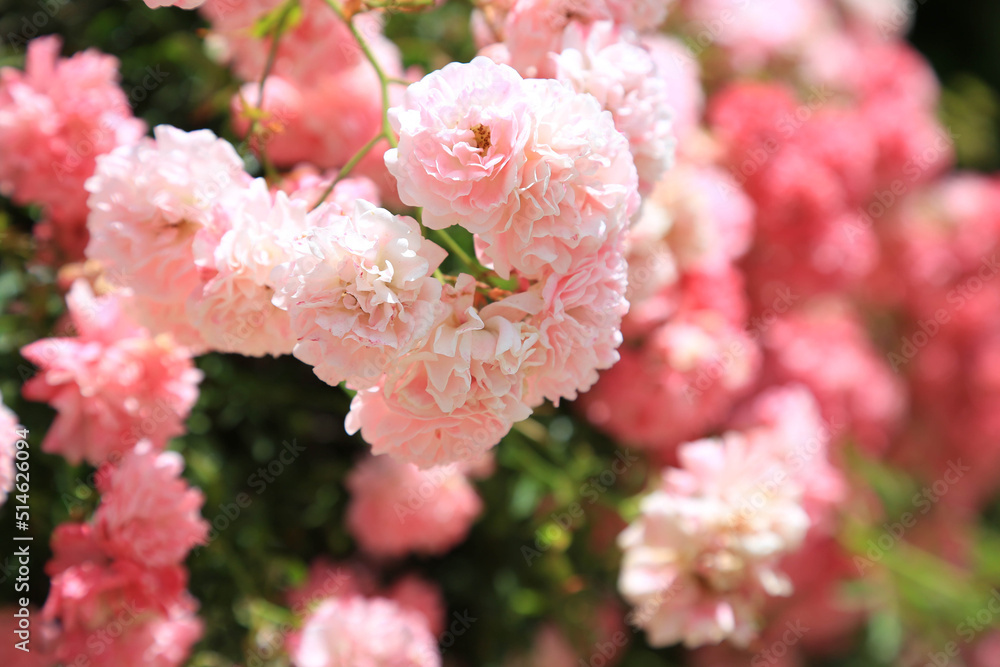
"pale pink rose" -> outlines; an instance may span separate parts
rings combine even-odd
[[[619,360],[618,349],[622,342],[620,329],[622,318],[628,310],[628,303],[625,299],[627,265],[619,251],[610,243],[592,256],[584,258],[566,274],[551,273],[532,288],[531,293],[538,298],[541,306],[527,321],[538,328],[544,361],[530,382],[531,390],[526,401],[534,407],[546,399],[558,405],[561,399],[575,400],[579,394],[590,389],[598,381],[598,371],[610,368]]]
[[[88,182],[90,214],[88,225],[91,235],[86,256],[100,261],[106,270],[120,277],[121,287],[127,288],[138,302],[151,302],[149,306],[136,308],[134,313],[140,317],[173,314],[202,283],[193,255],[194,239],[204,228],[219,224],[216,218],[223,214],[221,204],[225,196],[248,185],[251,180],[233,146],[205,129],[189,133],[162,124],[154,130],[156,140],[146,139],[133,147],[124,147],[99,158],[97,172]],[[203,343],[184,318],[178,321],[145,319],[141,322],[154,333],[173,332],[182,344],[197,348]]]
[[[282,191],[272,196],[264,179],[256,179],[248,188],[226,197],[225,226],[219,229],[211,228],[195,239],[194,256],[205,285],[190,296],[187,310],[207,346],[212,350],[254,356],[290,354],[296,343],[288,313],[272,304],[274,292],[270,277],[274,268],[291,259],[293,243],[306,232],[308,203],[290,200]]]
[[[559,52],[563,32],[572,20],[586,23],[612,19],[612,12],[605,0],[516,0],[507,12],[497,16],[497,29],[500,39],[505,42],[511,56],[511,66],[528,77],[545,76],[547,54]]]
[[[699,61],[685,43],[676,38],[660,34],[642,35],[641,43],[649,52],[656,65],[656,75],[665,83],[667,91],[667,99],[674,111],[673,124],[673,132],[677,139],[679,152],[683,153],[684,142],[697,131],[704,110],[705,100],[705,93],[701,83],[701,70]]]
[[[97,667],[113,667],[142,664],[157,667],[178,667],[186,661],[193,646],[202,635],[202,624],[194,614],[195,602],[185,593],[187,575],[180,566],[153,569],[128,561],[117,561],[110,564],[86,563],[68,568],[53,577],[50,592],[40,618],[42,633],[51,644],[53,657],[61,664],[88,664]]]
[[[20,427],[17,416],[8,408],[4,405],[0,395],[0,507],[6,500],[8,493],[13,490],[15,478],[15,455],[17,451],[16,443],[21,439]]]
[[[779,568],[780,557],[799,548],[811,522],[802,505],[803,485],[787,478],[788,466],[781,450],[773,451],[764,443],[752,443],[740,433],[731,432],[719,439],[684,444],[678,452],[681,467],[665,471],[659,488],[641,501],[639,518],[618,538],[624,555],[618,588],[635,609],[630,622],[644,629],[649,643],[657,647],[683,642],[688,648],[727,640],[739,646],[747,645],[756,635],[755,618],[764,596],[785,596],[791,592],[790,582]]]
[[[434,639],[419,613],[404,610],[389,600],[353,597],[328,599],[309,617],[301,631],[301,637],[291,656],[294,667],[441,667],[441,655]]]
[[[153,8],[172,6],[187,10],[194,9],[202,5],[207,0],[144,0],[144,1],[148,7]]]
[[[614,118],[615,126],[628,140],[638,174],[640,194],[647,195],[664,173],[673,163],[675,140],[672,128],[673,111],[666,82],[659,74],[656,63],[649,52],[640,45],[636,35],[606,21],[585,25],[575,22],[568,26],[563,37],[561,53],[553,57],[555,77],[579,93],[590,93]]]
[[[411,574],[401,578],[384,593],[384,597],[393,601],[403,609],[418,612],[423,616],[432,635],[439,637],[446,631],[446,606],[440,588],[432,582]]]
[[[371,388],[399,357],[423,343],[435,322],[442,286],[432,275],[447,255],[442,248],[423,238],[415,220],[394,214],[358,199],[348,215],[341,215],[336,205],[323,206],[309,215],[310,229],[297,243],[288,262],[274,270],[270,278],[275,287],[274,304],[289,314],[293,333],[298,341],[294,348],[295,357],[313,366],[317,377],[332,385],[345,381],[353,388]]]
[[[374,574],[364,565],[355,563],[335,563],[320,557],[311,563],[307,579],[299,586],[289,591],[287,595],[290,610],[298,617],[304,617],[310,613],[322,602],[327,599],[358,596],[369,597],[375,594],[377,586]]]
[[[411,464],[397,461],[387,456],[376,456],[362,461],[349,475],[347,485],[352,497],[347,512],[346,525],[364,551],[378,557],[394,558],[413,553],[432,555],[443,554],[464,540],[473,522],[482,511],[482,502],[467,478],[455,464],[422,470]]]
[[[514,269],[528,277],[537,277],[547,269],[566,273],[574,261],[593,253],[625,227],[639,205],[637,177],[626,138],[615,129],[611,115],[603,111],[593,96],[578,94],[559,82],[548,80],[523,81],[512,69],[480,57],[467,64],[452,64],[409,87],[403,105],[390,110],[393,126],[400,133],[400,147],[386,152],[386,165],[399,182],[400,197],[406,204],[424,207],[424,225],[437,230],[457,223],[477,235],[477,252],[504,278]]]
[[[49,231],[69,259],[80,259],[87,244],[87,194],[83,183],[94,173],[96,157],[120,146],[134,143],[145,133],[146,125],[134,117],[127,98],[119,86],[118,59],[91,49],[67,59],[59,59],[61,41],[58,37],[49,36],[32,40],[28,46],[25,72],[9,67],[0,68],[0,144],[5,148],[0,155],[0,192],[20,205],[41,204]]]
[[[100,470],[96,485],[101,495],[101,502],[94,516],[94,524],[98,539],[106,553],[117,559],[128,559],[149,567],[160,567],[182,563],[192,548],[206,542],[209,525],[199,514],[205,498],[199,490],[191,488],[181,476],[184,461],[177,452],[155,452],[148,442],[142,442],[117,465],[107,464]]]
[[[84,460],[96,465],[120,456],[135,447],[139,440],[147,438],[155,449],[163,449],[169,439],[184,432],[183,423],[197,398],[201,372],[194,368],[188,351],[176,345],[169,335],[153,337],[133,323],[121,312],[122,306],[114,295],[95,298],[86,282],[78,279],[67,297],[71,320],[79,335],[74,338],[52,338],[40,340],[22,348],[22,355],[39,368],[39,373],[24,384],[23,393],[27,399],[50,403],[59,413],[42,442],[43,451],[61,454],[74,464]]]
[[[518,191],[522,185],[527,146],[532,130],[531,100],[526,94],[521,77],[511,68],[495,64],[485,58],[477,58],[468,64],[453,63],[409,86],[400,105],[390,109],[390,122],[399,136],[399,147],[385,153],[386,166],[399,183],[399,196],[405,204],[423,207],[423,223],[433,230],[458,224],[479,233],[506,224],[519,207]]]
[[[424,468],[455,462],[476,462],[500,440],[516,422],[529,417],[529,380],[545,362],[537,328],[523,321],[524,312],[504,301],[493,303],[480,310],[475,309],[476,287],[471,275],[461,274],[455,287],[446,287],[443,297],[445,316],[438,322],[426,344],[399,361],[376,387],[356,394],[345,424],[349,433],[361,432],[375,454],[389,454]]]
[[[536,277],[547,272],[568,273],[573,265],[596,253],[626,228],[639,206],[638,179],[626,138],[615,129],[613,119],[590,95],[576,93],[559,82],[551,80],[531,80],[524,83],[530,94],[535,122],[519,193],[520,206],[512,219],[502,226],[480,230],[468,228],[478,233],[477,251],[504,278],[514,269],[526,277]]]

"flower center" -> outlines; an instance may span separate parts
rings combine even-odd
[[[491,133],[489,128],[481,123],[470,129],[474,133],[476,146],[484,153],[491,147]]]

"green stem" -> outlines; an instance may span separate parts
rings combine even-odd
[[[336,185],[348,175],[354,168],[377,143],[384,138],[384,134],[380,133],[374,137],[361,148],[339,171],[335,178],[318,199],[312,208],[313,210],[321,205],[329,196],[333,191]]]
[[[256,112],[252,117],[247,136],[252,141],[256,131],[259,117],[263,113],[265,85],[267,79],[270,75],[276,61],[277,52],[291,12],[297,4],[297,0],[288,0],[282,10],[275,28],[262,76],[258,88],[258,98],[256,108]],[[268,178],[276,178],[278,174],[268,157],[265,142],[259,146],[261,164]]]
[[[388,109],[389,101],[388,88],[390,80],[356,27],[344,12],[337,0],[324,0],[334,10],[347,26],[367,59],[375,70],[380,82],[382,101],[382,132],[392,148],[397,148],[398,142],[388,120]]]
[[[484,271],[483,267],[475,260],[448,234],[443,230],[430,230],[447,248],[448,250],[462,261],[472,273],[474,277],[478,277],[482,275]]]

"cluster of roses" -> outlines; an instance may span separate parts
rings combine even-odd
[[[666,466],[656,492],[643,499],[640,516],[619,538],[624,554],[619,590],[636,607],[630,619],[654,645],[726,645],[693,651],[691,660],[700,665],[793,664],[842,649],[868,616],[865,607],[844,601],[843,586],[875,565],[855,560],[840,542],[844,510],[879,515],[864,487],[847,490],[846,452],[849,447],[911,473],[931,487],[963,462],[962,483],[940,493],[905,539],[962,568],[973,562],[970,536],[980,511],[995,494],[1000,461],[995,414],[997,381],[996,262],[999,187],[995,178],[970,174],[942,175],[954,161],[951,133],[935,118],[940,92],[931,67],[900,38],[911,15],[904,3],[690,1],[678,5],[675,51],[688,53],[666,70],[687,81],[671,84],[678,122],[677,162],[646,201],[628,247],[630,311],[623,322],[622,358],[580,402],[581,414],[626,444],[638,447]],[[996,659],[996,636],[986,635],[962,652],[969,664],[985,665]],[[786,630],[797,622],[811,630],[788,645]],[[698,56],[713,66],[710,77],[697,71]],[[722,430],[720,440],[689,442]],[[781,643],[781,655],[759,652]]]
[[[179,562],[205,535],[196,515],[201,498],[177,479],[179,460],[159,451],[177,434],[198,393],[190,355],[208,351],[297,356],[325,382],[356,391],[346,423],[382,455],[363,460],[347,481],[353,497],[346,522],[363,552],[377,560],[444,552],[462,540],[482,506],[468,478],[488,471],[488,450],[542,402],[578,398],[581,415],[663,467],[659,482],[619,540],[624,556],[619,586],[651,645],[729,643],[692,653],[699,665],[748,664],[747,648],[780,637],[787,621],[803,621],[810,634],[783,654],[786,661],[842,644],[865,616],[838,601],[839,584],[859,574],[838,542],[838,513],[854,497],[842,468],[847,443],[931,480],[958,457],[977,465],[923,525],[955,538],[924,545],[959,564],[971,557],[960,536],[994,489],[1000,460],[996,398],[1000,380],[999,266],[989,254],[1000,242],[1000,185],[972,174],[937,179],[952,163],[952,143],[934,116],[940,90],[928,65],[900,39],[909,15],[905,3],[846,0],[503,0],[478,2],[471,26],[481,55],[468,64],[451,64],[404,88],[400,53],[380,34],[380,12],[341,16],[324,0],[146,2],[200,9],[211,24],[210,48],[247,82],[232,104],[237,128],[278,167],[297,167],[278,181],[251,178],[233,146],[208,132],[159,127],[147,139],[116,84],[113,58],[88,52],[60,61],[52,38],[32,42],[25,73],[5,68],[0,77],[0,142],[25,148],[0,155],[0,188],[17,202],[42,206],[40,233],[100,277],[74,283],[68,301],[77,337],[34,342],[23,354],[42,370],[23,390],[60,411],[44,447],[73,461],[105,462],[99,487],[105,495],[91,525],[65,527],[56,535],[53,596],[43,613],[62,624],[64,661],[134,594],[144,612],[124,647],[154,664],[177,665],[200,633]],[[323,600],[288,646],[299,667],[381,664],[438,666],[433,591],[381,592],[349,566],[329,566],[353,583],[308,598]],[[549,624],[538,634],[533,664],[574,665],[582,658],[559,627]],[[142,475],[160,475],[171,497],[155,508],[120,500],[142,498]],[[876,339],[864,319],[871,306],[893,314]],[[418,207],[416,219],[380,209],[381,202]],[[457,225],[474,243],[470,254],[447,231]],[[282,28],[261,39],[250,29],[262,21]],[[901,344],[881,354],[876,342],[896,336]],[[661,32],[671,3],[673,37]],[[322,169],[359,168],[349,179]],[[166,533],[189,537],[165,546]]]

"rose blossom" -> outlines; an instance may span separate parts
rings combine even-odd
[[[672,127],[673,110],[669,103],[667,83],[659,76],[656,63],[648,51],[638,44],[638,37],[607,22],[597,22],[587,26],[574,22],[568,26],[563,38],[562,52],[554,57],[555,77],[580,93],[590,93],[614,118],[616,128],[628,139],[638,174],[640,194],[648,194],[663,174],[672,165],[675,142]]]
[[[85,184],[92,197],[87,201],[91,210],[88,222],[91,238],[87,251],[88,258],[99,260],[108,271],[117,276],[138,302],[132,311],[154,333],[173,332],[181,343],[198,349],[203,343],[183,312],[183,305],[191,294],[202,285],[193,254],[195,237],[206,228],[219,224],[218,217],[224,213],[219,203],[230,193],[247,186],[251,180],[233,146],[206,129],[188,133],[162,124],[154,130],[155,139],[146,139],[134,146],[121,148],[99,158],[96,174]]]
[[[155,452],[148,442],[142,442],[117,465],[105,464],[97,478],[97,488],[101,495],[101,503],[94,516],[95,531],[104,551],[115,558],[128,559],[152,567],[180,564],[194,546],[205,543],[209,525],[199,514],[205,498],[200,491],[191,488],[180,475],[184,465],[183,458],[175,452]]]
[[[274,304],[289,313],[294,336],[299,340],[293,351],[296,357],[313,366],[317,376],[333,386],[345,380],[353,388],[370,388],[398,357],[423,342],[435,321],[435,312],[441,293],[441,283],[432,275],[447,255],[440,247],[422,237],[417,223],[411,218],[396,215],[358,199],[349,215],[340,215],[336,206],[321,207],[309,215],[310,230],[304,235],[290,261],[273,272],[271,278],[275,285]]]
[[[477,58],[467,65],[453,63],[408,87],[400,105],[390,109],[390,122],[399,136],[399,147],[385,153],[386,165],[399,184],[399,194],[404,203],[423,207],[423,223],[434,230],[460,223],[475,232],[505,224],[519,206],[517,190],[521,183],[531,129],[531,101],[524,90],[522,78],[509,67],[497,65],[485,58]]]
[[[775,479],[784,479],[780,459],[734,432],[719,439],[687,443],[678,450],[681,467],[665,471],[659,488],[641,501],[641,515],[618,539],[625,554],[618,586],[627,600],[636,606],[634,622],[645,629],[649,643],[656,648],[682,641],[690,648],[727,639],[743,646],[755,636],[754,613],[764,595],[789,595],[791,585],[778,568],[779,557],[799,547],[809,526],[809,517],[800,505],[801,487],[788,481],[775,485],[775,492],[761,495],[758,487]],[[747,509],[747,499],[756,492],[765,502]]]
[[[47,338],[22,347],[22,355],[41,370],[24,384],[23,393],[27,399],[50,403],[59,413],[42,444],[43,451],[61,454],[74,465],[83,460],[98,465],[133,448],[140,439],[148,439],[154,448],[163,449],[169,439],[184,432],[183,423],[197,398],[201,372],[194,368],[188,351],[176,345],[168,334],[151,338],[148,332],[130,321],[122,312],[122,304],[114,295],[95,297],[87,283],[80,278],[73,286],[67,298],[71,321],[78,334],[76,338]]]
[[[574,262],[592,254],[621,231],[638,208],[638,181],[626,138],[614,128],[613,119],[591,95],[578,94],[559,82],[548,80],[524,81],[510,68],[480,57],[467,64],[452,64],[409,87],[402,104],[390,110],[393,127],[400,135],[399,148],[386,152],[386,165],[399,182],[400,197],[406,204],[424,207],[424,225],[437,230],[457,223],[477,235],[477,252],[504,278],[514,269],[527,277],[538,277],[546,269],[566,273]]]
[[[441,667],[441,656],[435,640],[428,629],[425,621],[419,613],[405,610],[391,600],[351,597],[327,599],[306,620],[297,645],[292,652],[292,660],[295,667],[376,667],[380,666],[405,667]]]
[[[345,424],[349,433],[361,432],[375,454],[389,454],[424,468],[459,461],[476,462],[509,431],[513,424],[530,416],[531,409],[527,402],[530,376],[544,363],[537,328],[523,321],[523,312],[502,300],[478,310],[474,305],[477,293],[474,278],[462,273],[454,287],[446,287],[442,299],[444,314],[424,346],[399,360],[378,385],[355,395]]]
[[[433,555],[445,553],[465,538],[472,523],[482,510],[482,502],[460,468],[454,464],[422,470],[411,464],[397,461],[387,456],[376,456],[362,461],[348,476],[347,485],[352,497],[347,513],[347,527],[365,552],[382,557],[400,557],[412,552]]]
[[[8,67],[0,68],[0,143],[4,148],[0,155],[0,191],[20,205],[39,204],[43,206],[46,227],[69,257],[78,260],[87,244],[87,194],[83,184],[94,172],[96,157],[117,147],[134,143],[144,134],[146,127],[142,121],[134,118],[128,100],[119,86],[118,59],[91,49],[65,59],[58,58],[62,42],[58,37],[46,36],[31,41],[28,45],[25,72]]]
[[[78,664],[82,658],[95,667],[117,667],[121,665],[150,665],[154,667],[178,667],[186,661],[192,647],[202,635],[202,624],[194,614],[195,603],[186,593],[186,572],[179,566],[151,569],[129,561],[117,561],[109,564],[89,562],[73,566],[53,576],[49,596],[41,613],[42,634],[53,641],[55,659],[61,664]],[[123,628],[122,633],[111,642],[94,641],[99,634],[117,622]]]
[[[270,279],[273,268],[290,259],[293,241],[306,232],[307,204],[303,201],[291,201],[283,191],[272,196],[263,179],[256,179],[249,188],[227,197],[225,221],[220,223],[221,229],[210,228],[196,239],[194,246],[195,260],[206,283],[189,298],[187,310],[207,346],[214,351],[234,352],[248,356],[279,355],[291,353],[296,341],[287,312],[271,304],[274,292]]]

